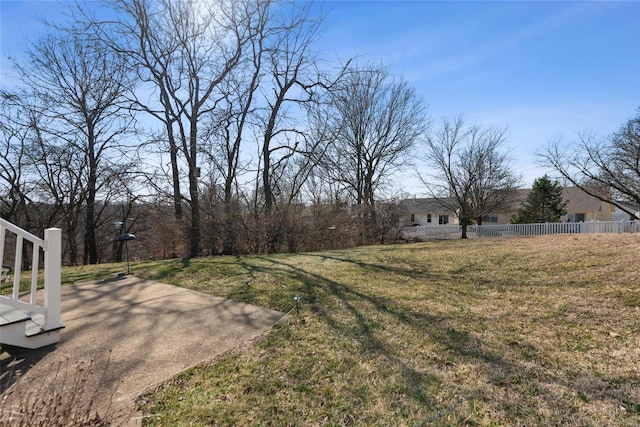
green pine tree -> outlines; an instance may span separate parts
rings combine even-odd
[[[553,181],[546,175],[535,180],[532,188],[517,215],[513,217],[512,222],[521,224],[532,223],[560,222],[562,217],[566,212],[567,201],[563,200],[562,195],[562,187],[558,181]]]

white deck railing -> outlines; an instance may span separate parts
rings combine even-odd
[[[15,254],[13,258],[13,285],[11,297],[0,295],[0,302],[19,310],[32,314],[43,314],[44,318],[43,330],[57,329],[63,326],[61,320],[61,230],[57,228],[50,228],[45,230],[43,240],[5,220],[0,217],[0,265],[4,259],[5,243],[10,232],[15,236]],[[25,241],[32,243],[32,256],[31,277],[28,298],[20,293],[20,285],[22,277],[23,251]],[[44,300],[41,304],[37,299],[40,250],[44,253]]]

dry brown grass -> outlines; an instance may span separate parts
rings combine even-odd
[[[442,241],[307,254],[197,259],[185,264],[174,262],[138,264],[136,274],[284,311],[292,307],[295,296],[301,296],[299,311],[258,340],[171,380],[144,399],[149,425],[483,425],[510,425],[627,426],[640,425],[640,235],[569,235],[526,238]]]

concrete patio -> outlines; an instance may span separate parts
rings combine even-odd
[[[62,320],[65,325],[58,344],[36,350],[27,350],[11,347],[2,349],[0,356],[0,395],[15,387],[34,389],[44,377],[52,377],[51,369],[63,363],[91,365],[98,391],[98,400],[103,406],[110,403],[112,408],[126,406],[139,394],[189,367],[208,360],[261,334],[283,318],[283,313],[225,299],[165,284],[129,276],[102,281],[62,287]]]

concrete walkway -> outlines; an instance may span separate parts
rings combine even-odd
[[[173,286],[129,276],[122,278],[93,283],[64,286],[62,294],[62,319],[65,326],[61,333],[61,341],[56,345],[37,350],[7,349],[0,354],[0,394],[14,385],[29,387],[45,374],[51,376],[51,367],[63,362],[92,364],[97,384],[100,375],[105,374],[98,387],[100,402],[112,402],[111,407],[126,405],[141,392],[196,364],[210,359],[264,332],[284,317],[283,313],[233,301]]]

